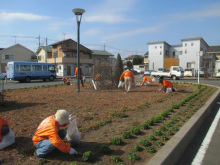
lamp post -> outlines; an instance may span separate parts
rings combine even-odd
[[[80,26],[82,15],[85,11],[86,10],[82,9],[76,8],[77,9],[72,9],[72,12],[76,15],[77,27],[78,27],[77,30],[77,92],[80,92],[80,85],[79,81],[80,67],[80,52],[79,48],[80,36]]]
[[[198,85],[200,83],[199,80],[199,76],[200,78],[199,74],[200,70],[199,72],[200,66],[200,56],[204,55],[203,54],[203,51],[199,51],[198,54]]]

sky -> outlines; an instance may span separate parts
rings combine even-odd
[[[81,44],[92,50],[105,50],[113,54],[117,57],[118,52],[123,59],[129,55],[143,55],[148,51],[148,47],[147,43],[152,42],[165,41],[171,45],[176,45],[181,44],[181,39],[196,38],[201,37],[206,41],[209,46],[215,46],[220,45],[220,0],[140,0],[9,0],[0,0],[0,48],[6,48],[14,45],[18,43],[35,52],[37,51],[39,44],[46,47],[46,37],[48,46],[49,45],[62,40],[70,38],[77,42],[77,28],[76,17],[71,9],[79,8],[84,9],[85,13],[82,16],[80,27],[80,44]]]

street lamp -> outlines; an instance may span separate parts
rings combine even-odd
[[[72,12],[76,15],[77,27],[78,27],[77,32],[77,92],[80,92],[80,85],[79,81],[80,65],[80,52],[79,48],[80,36],[80,26],[82,15],[85,11],[86,10],[82,9],[76,8],[77,9],[72,9]]]

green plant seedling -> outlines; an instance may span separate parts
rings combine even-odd
[[[138,156],[133,152],[132,152],[128,154],[128,159],[131,160],[140,160],[140,157]]]
[[[155,141],[156,139],[153,135],[149,135],[147,138],[148,140]]]
[[[133,151],[140,151],[138,152],[143,151],[143,148],[137,145],[136,144],[133,148]]]
[[[120,137],[114,137],[112,138],[111,139],[111,144],[116,145],[120,145],[122,142]]]
[[[119,158],[115,156],[111,156],[111,159],[113,163],[117,163],[121,161],[120,160]]]
[[[151,144],[148,140],[143,139],[139,140],[138,144],[139,143],[141,145],[146,147],[151,146]]]
[[[132,126],[130,130],[132,134],[135,134],[136,135],[140,133],[140,131],[138,127],[134,126]]]
[[[87,162],[88,162],[92,161],[94,157],[94,153],[90,152],[92,151],[88,151],[84,153],[82,159],[82,161]]]
[[[122,137],[125,139],[127,139],[131,138],[132,134],[132,132],[130,131],[125,131],[122,133]]]
[[[147,147],[148,152],[153,153],[157,152],[156,151],[153,146],[148,146],[150,147]]]
[[[100,152],[104,154],[107,154],[111,152],[111,151],[108,145],[102,145],[100,148]]]
[[[159,130],[157,130],[152,133],[156,136],[162,136],[162,132]]]

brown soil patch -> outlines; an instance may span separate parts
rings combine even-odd
[[[103,164],[113,164],[111,160],[111,156],[117,156],[126,164],[145,164],[154,154],[148,152],[146,147],[141,147],[145,150],[141,152],[135,152],[141,159],[137,161],[132,161],[128,159],[128,155],[132,150],[135,145],[139,145],[138,142],[141,139],[147,139],[148,135],[153,135],[153,131],[171,119],[174,115],[179,116],[178,121],[180,128],[193,113],[185,112],[187,105],[173,111],[165,121],[155,124],[146,130],[141,129],[140,135],[133,135],[131,139],[123,139],[122,136],[123,131],[128,130],[133,126],[138,126],[167,109],[172,107],[173,104],[177,104],[184,98],[189,96],[198,90],[197,86],[189,84],[174,84],[174,87],[178,89],[178,92],[174,92],[170,94],[159,92],[160,87],[156,82],[151,86],[134,87],[131,92],[127,93],[123,89],[93,90],[87,82],[78,94],[76,85],[70,86],[63,85],[46,87],[39,87],[24,89],[11,90],[6,92],[5,105],[1,109],[0,115],[10,123],[10,128],[15,132],[16,138],[16,143],[5,149],[0,151],[0,164],[35,164],[40,163],[34,158],[33,153],[35,149],[32,143],[31,139],[40,122],[47,117],[56,113],[57,109],[65,109],[77,117],[77,123],[82,135],[81,141],[79,145],[74,147],[77,151],[82,153],[87,151],[91,151],[95,154],[95,158],[92,164],[98,163]],[[46,164],[88,164],[81,161],[82,156],[66,154],[56,150],[46,156]],[[212,87],[208,87],[201,95],[200,99],[204,97],[203,101],[197,99],[190,108],[192,109],[196,106],[201,107],[209,97],[216,89]],[[121,137],[123,144],[119,146],[110,145],[110,139],[113,137]],[[106,155],[99,152],[99,148],[104,144],[108,144],[112,152]],[[157,147],[152,140],[153,147],[158,151],[162,147]],[[170,139],[171,135],[166,137]],[[164,145],[167,141],[163,141]],[[180,114],[180,112],[186,114]]]

